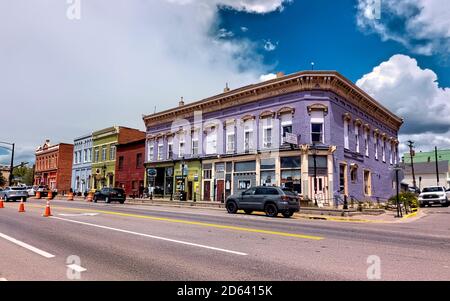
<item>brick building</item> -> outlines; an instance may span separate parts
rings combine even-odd
[[[123,143],[117,145],[117,151],[116,174],[115,186],[124,188],[126,195],[131,196],[138,196],[142,195],[144,184],[144,174],[145,170],[144,166],[145,142],[145,138],[137,141]]]
[[[50,140],[46,140],[42,146],[38,147],[35,153],[36,158],[34,182],[35,185],[46,185],[50,188],[57,191],[62,194],[69,192],[71,185],[73,154],[74,145],[72,144],[61,143],[54,145],[50,145]]]

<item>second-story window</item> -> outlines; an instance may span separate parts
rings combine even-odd
[[[118,161],[118,170],[123,170],[124,161],[124,157],[123,156],[119,156]]]
[[[324,122],[324,112],[320,110],[321,111],[312,111],[311,114],[311,143],[324,143],[324,136],[323,132]]]
[[[211,127],[207,132],[206,141],[207,145],[206,146],[206,153],[209,154],[213,154],[217,153],[217,131],[216,127]]]
[[[157,154],[157,160],[162,160],[164,159],[163,154],[163,150],[164,146],[162,141],[161,139],[158,143]]]
[[[173,159],[173,137],[168,137],[167,144],[167,159]]]
[[[111,145],[110,148],[110,160],[115,160],[116,152],[116,147],[115,145]]]
[[[103,146],[102,149],[102,161],[106,161],[106,155],[107,151],[106,150],[106,146]]]
[[[374,135],[374,156],[377,161],[378,159],[378,154],[379,144],[379,140],[377,135]]]
[[[95,162],[99,162],[99,148],[95,148],[94,159]]]
[[[292,113],[285,113],[280,116],[281,124],[281,133],[282,135],[281,144],[284,144],[285,142],[285,138],[287,133],[292,133]]]
[[[83,152],[85,153],[83,153],[84,157],[84,162],[87,162],[88,160],[87,156],[87,152],[86,148]]]
[[[153,141],[148,141],[148,162],[153,162],[154,160],[154,150]]]
[[[272,118],[266,118],[262,120],[263,128],[263,148],[271,148],[272,146]]]
[[[136,156],[136,168],[138,169],[143,167],[142,156],[143,158],[142,153],[138,153]]]
[[[359,133],[360,129],[359,125],[355,125],[355,135],[356,145],[355,149],[357,153],[360,153],[360,135]]]
[[[252,150],[253,150],[253,120],[246,120],[244,123],[244,152],[248,152]]]
[[[233,153],[235,149],[235,136],[234,125],[232,124],[228,124],[226,128],[226,152],[229,153]]]
[[[365,155],[367,157],[369,157],[369,132],[367,129],[364,133],[364,139]]]
[[[384,139],[383,138],[382,147],[382,161],[385,162],[386,162],[386,143]]]
[[[344,148],[348,150],[349,148],[349,122],[348,120],[344,120]]]

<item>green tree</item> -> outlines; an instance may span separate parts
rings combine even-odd
[[[1,171],[0,172],[0,187],[2,187],[6,184],[6,180],[3,175]]]
[[[28,185],[32,185],[33,183],[33,169],[25,166],[18,166],[20,167],[16,167],[13,172],[14,178],[19,178],[23,184]]]

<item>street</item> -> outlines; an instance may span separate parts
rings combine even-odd
[[[55,200],[51,201],[52,217],[43,217],[46,201],[30,199],[25,204],[26,213],[18,213],[19,202],[4,202],[5,208],[0,209],[0,246],[2,258],[0,262],[0,280],[25,280],[177,280],[181,281],[208,280],[365,280],[371,279],[392,280],[450,280],[450,208],[431,207],[423,209],[420,218],[403,219],[393,223],[365,223],[299,219],[270,218],[261,215],[229,214],[224,210],[163,207],[114,203],[110,204]],[[374,272],[370,265],[379,257],[379,268]]]

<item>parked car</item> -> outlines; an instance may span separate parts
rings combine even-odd
[[[36,192],[36,190],[37,186],[27,186],[26,189],[29,196],[35,196]]]
[[[296,212],[300,211],[300,206],[298,194],[294,192],[284,190],[278,187],[257,186],[248,189],[239,194],[229,196],[226,201],[226,208],[229,213],[233,214],[242,208],[246,214],[250,214],[254,211],[264,211],[268,217],[276,217],[280,213],[287,218],[291,217]]]
[[[24,187],[7,187],[2,191],[0,193],[0,197],[4,199],[6,201],[12,201],[23,200],[25,203],[28,197],[28,193]]]
[[[418,198],[419,203],[420,207],[423,207],[427,205],[430,206],[434,204],[439,204],[447,208],[450,204],[450,191],[445,189],[445,187],[439,186],[431,186],[429,187],[425,187],[420,194]]]
[[[125,202],[126,198],[125,191],[121,188],[111,188],[105,187],[100,190],[97,190],[94,195],[93,200],[95,203],[99,200],[103,200],[107,203],[109,203],[112,201],[118,201],[122,204]]]

